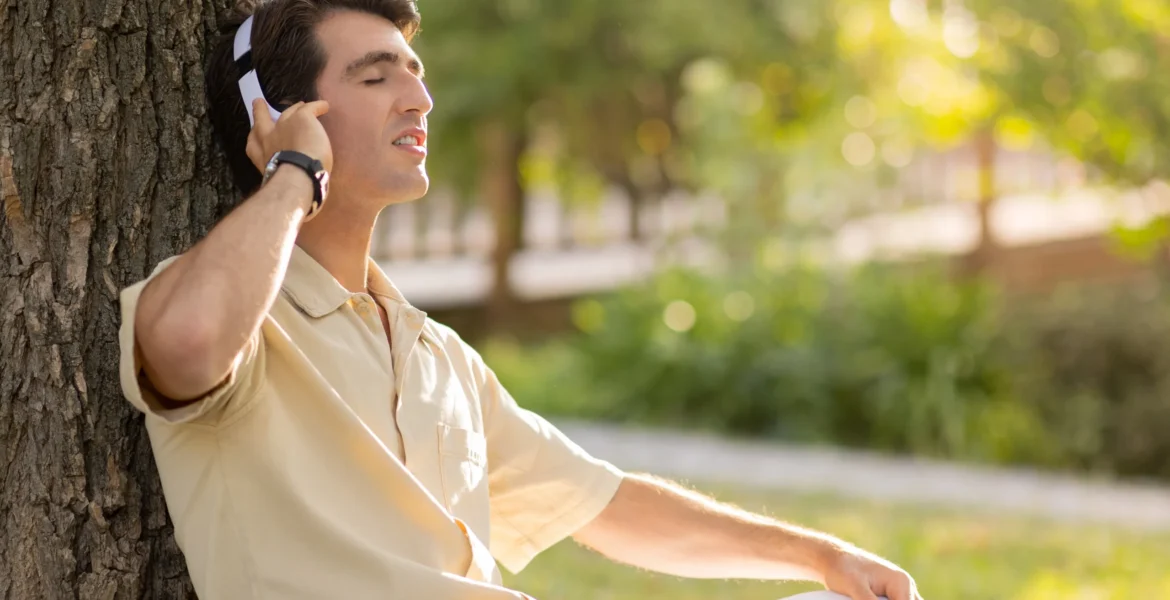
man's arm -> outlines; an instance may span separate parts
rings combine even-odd
[[[224,219],[206,237],[145,286],[134,318],[137,343],[147,377],[159,393],[175,401],[197,400],[222,381],[230,373],[248,339],[255,334],[277,296],[295,244],[296,237],[313,196],[312,181],[296,169],[283,165],[267,184]],[[316,102],[290,107],[275,124],[264,106],[254,111],[257,121],[249,137],[248,155],[260,169],[277,150],[297,150],[322,161],[330,169],[332,158],[328,138],[316,117],[328,111],[327,103]]]
[[[695,578],[795,579],[817,581],[855,600],[875,600],[881,594],[892,600],[921,600],[909,575],[889,562],[832,537],[727,506],[673,484],[643,475],[626,475],[612,501],[597,518],[573,536],[579,542],[616,561],[667,574]]]

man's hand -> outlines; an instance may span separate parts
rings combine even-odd
[[[287,150],[296,151],[320,161],[326,171],[332,172],[333,158],[331,144],[325,131],[318,118],[328,112],[329,106],[326,101],[299,102],[286,109],[277,121],[273,121],[264,100],[259,98],[253,102],[254,125],[247,139],[246,153],[258,170],[263,173],[268,162],[276,152]]]
[[[823,583],[831,591],[848,596],[852,600],[877,600],[880,595],[892,600],[923,600],[917,590],[915,582],[909,574],[895,565],[879,557],[858,549],[841,549],[828,559],[822,571]]]

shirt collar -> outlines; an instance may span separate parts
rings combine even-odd
[[[322,266],[298,245],[294,245],[293,251],[283,283],[282,288],[299,308],[313,318],[319,318],[336,310],[350,298],[351,294]]]
[[[298,245],[294,245],[288,268],[281,288],[299,308],[313,318],[319,318],[331,313],[346,303],[353,294],[338,282],[329,271],[322,266]],[[403,295],[391,282],[373,258],[368,258],[368,287],[371,294],[402,304],[408,305]]]
[[[367,285],[369,290],[372,295],[405,305],[410,305],[405,298],[373,258],[368,258],[367,279]]]

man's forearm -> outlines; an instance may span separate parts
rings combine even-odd
[[[242,203],[193,248],[147,285],[143,292],[136,318],[139,342],[151,363],[145,367],[161,393],[178,400],[195,397],[213,387],[229,370],[237,354],[257,328],[275,300],[295,243],[296,237],[313,193],[308,177],[285,165],[256,194]]]
[[[827,566],[847,544],[835,538],[736,509],[675,485],[646,476],[628,475],[610,504],[595,520],[575,535],[575,539],[614,560],[654,571],[690,578],[798,579],[820,581]]]

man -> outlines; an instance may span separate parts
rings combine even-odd
[[[432,108],[419,59],[409,45],[420,18],[410,0],[273,0],[249,8],[251,53],[240,54],[232,29],[211,56],[207,88],[213,124],[245,200],[189,252],[161,263],[149,278],[122,291],[121,380],[126,398],[147,415],[147,426],[176,532],[197,592],[203,598],[346,598],[495,599],[527,597],[502,586],[496,561],[517,572],[541,551],[568,536],[614,560],[682,577],[812,579],[855,600],[918,600],[911,577],[893,565],[831,537],[732,509],[652,477],[628,474],[589,456],[542,418],[517,406],[473,349],[406,301],[368,255],[376,217],[386,205],[417,199],[426,193],[426,117]],[[252,104],[252,128],[240,92],[254,72],[267,98],[289,106],[274,120],[262,98]]]

